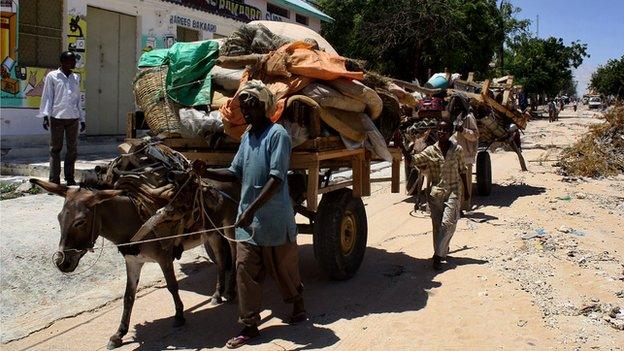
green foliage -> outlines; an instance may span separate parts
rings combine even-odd
[[[16,198],[21,196],[21,194],[17,194],[15,191],[17,189],[18,185],[14,183],[2,182],[0,182],[0,200],[6,200]]]
[[[507,62],[505,67],[507,72],[515,76],[518,83],[523,85],[528,94],[546,94],[551,97],[565,90],[569,90],[574,84],[573,80],[572,69],[576,68],[582,64],[584,57],[588,57],[587,50],[587,45],[577,42],[573,42],[568,46],[564,44],[562,39],[551,37],[544,39],[532,37],[525,35],[518,35],[509,45],[508,51],[506,52]]]
[[[421,79],[426,78],[428,68],[437,73],[445,68],[462,73],[470,71],[486,72],[495,52],[501,48],[506,36],[523,31],[529,22],[525,20],[521,21],[513,19],[516,8],[505,3],[499,10],[496,0],[396,0],[392,1],[376,0],[319,0],[318,5],[336,21],[323,24],[322,33],[343,56],[366,60],[369,64],[369,68],[394,77],[410,80],[416,77]]]
[[[527,32],[530,20],[516,18],[519,9],[506,0],[497,5],[498,0],[392,0],[319,0],[318,4],[326,13],[334,18],[335,22],[323,24],[322,33],[342,56],[368,61],[368,68],[393,77],[409,80],[414,78],[425,79],[429,69],[437,73],[446,69],[464,74],[473,71],[478,77],[513,74],[519,84],[524,84],[526,93],[555,95],[561,92],[572,93],[576,90],[571,69],[578,67],[587,56],[587,45],[576,42],[566,46],[562,39],[552,38],[543,39],[531,37]],[[494,71],[488,67],[494,58],[499,63]]]
[[[11,192],[15,190],[18,186],[17,184],[5,182],[0,182],[0,193],[3,194]]]
[[[31,195],[35,195],[43,193],[43,189],[37,186],[34,186],[30,188],[28,192]]]
[[[602,95],[614,95],[624,99],[624,55],[618,60],[614,59],[610,60],[603,66],[599,66],[597,70],[592,74],[590,86]]]

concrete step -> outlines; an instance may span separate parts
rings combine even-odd
[[[0,175],[5,176],[21,176],[41,178],[49,178],[49,163],[45,161],[43,162],[6,162],[3,160],[0,164]],[[89,160],[83,159],[77,161],[75,167],[75,179],[80,180],[88,174],[93,172],[96,166],[106,166],[115,156],[110,155],[110,157],[100,157]],[[62,169],[61,171],[61,179],[65,178]],[[61,162],[61,169],[63,168],[64,162]]]
[[[24,160],[46,160],[49,156],[49,146],[12,147],[4,145],[2,147],[2,162],[21,162]],[[90,157],[94,155],[111,154],[117,153],[117,147],[121,142],[116,142],[96,143],[86,143],[78,145],[78,151],[79,157]],[[60,154],[64,156],[65,150],[65,146]]]

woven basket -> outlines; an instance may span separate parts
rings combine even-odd
[[[134,80],[134,86],[133,90],[136,103],[143,112],[148,125],[152,132],[163,135],[163,136],[169,138],[181,137],[181,126],[178,112],[182,106],[169,98],[166,93],[166,79],[168,67],[164,66],[146,68],[139,71]]]

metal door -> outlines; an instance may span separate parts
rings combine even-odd
[[[88,135],[116,135],[125,133],[125,114],[134,108],[134,100],[132,92],[132,81],[136,68],[136,17],[88,6],[87,14],[88,24],[87,44],[86,101],[86,114]]]

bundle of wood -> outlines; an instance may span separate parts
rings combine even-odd
[[[444,89],[433,89],[421,87],[416,84],[394,80],[400,85],[410,90],[418,92],[427,97],[423,101],[430,99],[435,102],[439,100],[441,105],[439,109],[428,110],[423,108],[403,123],[402,131],[407,131],[410,124],[418,124],[422,120],[439,119],[445,117],[454,122],[458,116],[448,109],[450,101],[456,98],[467,100],[477,121],[479,132],[479,142],[483,145],[488,145],[498,141],[502,141],[514,135],[517,129],[525,129],[530,116],[518,109],[517,97],[521,92],[522,87],[513,84],[513,76],[508,76],[482,82],[473,82],[473,75],[469,74],[468,80],[455,79],[452,88]],[[411,128],[412,134],[417,130],[424,132],[423,127]]]

